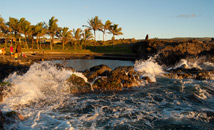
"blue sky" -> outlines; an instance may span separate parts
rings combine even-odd
[[[66,26],[71,29],[76,28],[82,28],[82,25],[87,25],[87,20],[97,15],[104,23],[107,19],[119,25],[123,30],[124,35],[115,38],[129,38],[144,39],[147,33],[151,38],[162,38],[185,37],[214,37],[214,0],[0,0],[0,14],[7,22],[10,17],[14,17],[19,19],[23,16],[25,18],[33,24],[43,21],[47,22],[53,16],[59,20],[58,25],[62,27]],[[102,33],[97,33],[97,39],[102,39]],[[106,38],[110,39],[112,35],[107,35]]]

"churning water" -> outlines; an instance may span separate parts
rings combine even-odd
[[[46,129],[64,130],[77,129],[150,129],[214,129],[214,81],[210,80],[198,81],[190,79],[183,79],[183,80],[164,78],[161,74],[165,73],[163,68],[151,59],[144,61],[139,61],[134,64],[135,70],[141,72],[154,78],[155,83],[148,84],[132,91],[125,91],[117,93],[96,93],[77,95],[69,94],[69,87],[65,81],[74,73],[87,81],[87,79],[80,73],[64,69],[58,69],[53,65],[49,63],[33,64],[30,68],[28,72],[23,75],[19,75],[14,73],[4,80],[11,83],[9,92],[5,93],[4,101],[1,105],[1,111],[5,112],[13,110],[19,112],[25,117],[25,121],[17,121],[14,123],[5,123],[5,129],[35,130]],[[174,67],[182,66],[184,64],[189,65],[188,61],[182,60],[183,61]],[[203,63],[207,68],[211,69],[214,67],[212,63]],[[196,65],[203,68],[203,65]]]

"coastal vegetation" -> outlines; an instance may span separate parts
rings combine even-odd
[[[105,50],[103,50],[107,52],[110,51],[111,53],[113,48],[116,53],[117,51],[117,47],[112,48],[107,46],[115,46],[122,43],[127,42],[122,40],[115,40],[115,36],[123,35],[122,29],[119,25],[112,22],[113,21],[107,20],[104,24],[98,16],[93,17],[87,21],[88,25],[83,25],[84,29],[78,28],[69,29],[68,27],[59,27],[58,24],[59,20],[53,16],[46,22],[40,22],[33,26],[30,21],[29,21],[24,18],[17,19],[10,16],[8,21],[4,20],[0,15],[0,33],[1,43],[0,47],[6,47],[7,50],[11,45],[15,47],[20,43],[24,51],[34,50],[41,51],[53,51],[76,52],[85,52],[85,50],[92,48],[92,49],[97,46],[101,46],[101,49],[104,45]],[[103,41],[97,41],[96,36],[96,31],[101,31],[103,34]],[[105,41],[105,35],[107,34],[112,35],[112,40]],[[127,45],[123,46],[127,48]]]

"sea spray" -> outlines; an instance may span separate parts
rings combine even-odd
[[[65,105],[66,100],[70,97],[70,87],[67,83],[67,79],[73,74],[83,78],[87,83],[87,78],[83,74],[78,72],[74,72],[65,68],[58,69],[55,65],[48,62],[40,63],[34,63],[30,68],[26,74],[20,75],[16,73],[11,74],[11,75],[3,81],[10,82],[11,86],[6,86],[9,88],[4,91],[4,101],[1,106],[1,110],[5,112],[10,111],[17,111],[21,113],[26,118],[30,118],[23,122],[26,125],[18,124],[20,123],[11,125],[6,123],[5,128],[10,129],[42,129],[46,128],[61,129],[72,129],[71,124],[66,121],[62,121],[55,119],[46,113],[52,113],[52,110],[54,110]],[[45,121],[47,125],[44,125]]]
[[[72,70],[66,70],[65,68],[61,69],[57,69],[53,64],[46,62],[40,64],[38,63],[34,63],[30,68],[28,72],[23,75],[17,75],[17,73],[15,73],[9,76],[5,81],[11,83],[10,90],[9,92],[5,92],[6,97],[4,97],[4,101],[12,105],[18,105],[18,104],[22,105],[37,100],[46,100],[48,97],[55,96],[68,92],[69,86],[66,85],[66,80],[73,74],[77,75],[81,77],[87,82],[87,78],[85,77],[80,73],[71,71]]]
[[[199,65],[199,61],[198,60],[192,61],[191,62],[186,59],[181,59],[180,62],[179,62],[172,68],[168,68],[171,69],[176,69],[182,67],[186,66],[184,67],[188,69],[194,68],[201,69],[202,69]]]
[[[211,67],[213,70],[214,66],[213,63],[204,61],[207,59],[204,57],[197,57],[195,58],[191,58],[181,59],[178,63],[173,66],[175,67],[168,68],[168,70],[172,69],[176,69],[182,67],[186,67],[184,68],[189,69],[196,68],[202,70],[209,70],[207,69]]]
[[[143,73],[143,76],[147,76],[154,82],[156,82],[155,76],[164,73],[164,71],[162,67],[162,66],[159,65],[155,60],[157,56],[156,54],[154,57],[151,57],[147,60],[140,60],[135,62],[134,67],[135,71]]]

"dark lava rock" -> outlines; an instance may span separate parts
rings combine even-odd
[[[8,82],[0,82],[0,102],[3,102],[3,96],[4,98],[3,91],[8,89],[8,86],[12,85]]]
[[[86,83],[84,79],[74,74],[73,73],[67,81],[70,83],[71,83],[70,86],[70,93],[74,94],[87,93],[92,92],[90,84]]]
[[[108,90],[112,91],[120,91],[124,88],[129,88],[134,87],[139,85],[139,74],[135,72],[133,67],[129,66],[120,66],[114,69],[114,70],[110,72],[108,76],[104,78],[101,78],[97,79],[93,85],[93,89],[99,91],[104,91]]]
[[[9,117],[10,119],[23,121],[24,119],[23,115],[19,113],[14,111],[11,111],[6,113],[6,117]]]
[[[143,59],[145,60],[152,56],[156,55],[158,53],[159,55],[156,59],[157,62],[162,65],[163,64],[168,66],[173,65],[174,65],[180,61],[181,59],[185,59],[189,57],[194,57],[192,58],[204,56],[206,57],[206,61],[213,61],[214,51],[214,46],[213,42],[207,42],[209,41],[204,42],[197,40],[191,39],[193,40],[162,40],[150,39],[152,40],[147,40],[139,41],[139,42],[132,45],[132,51],[139,55],[139,59]]]
[[[17,74],[22,74],[26,73],[29,69],[29,66],[25,66],[19,65],[15,66],[10,64],[4,64],[0,63],[0,82],[2,82],[4,78],[8,77],[10,73],[11,74],[15,72],[19,73]]]
[[[91,82],[98,76],[107,76],[111,70],[111,68],[106,65],[97,65],[99,66],[95,66],[89,69],[90,70],[85,70],[83,73],[88,79],[89,82]]]
[[[188,79],[203,80],[209,80],[213,79],[212,76],[214,73],[214,71],[201,70],[196,68],[187,69],[185,68],[179,67],[181,68],[174,69],[167,71],[170,73],[164,74],[164,75],[169,78],[178,79]]]
[[[141,81],[146,80],[149,82],[151,81],[148,76],[144,79],[140,79],[140,73],[134,71],[134,68],[131,66],[120,66],[111,71],[111,70],[108,66],[104,65],[100,65],[98,66],[93,67],[89,70],[86,70],[84,71],[84,75],[92,81],[93,81],[92,87],[87,83],[84,80],[84,79],[73,74],[68,80],[68,82],[72,83],[70,89],[71,89],[71,93],[77,93],[75,94],[82,93],[98,92],[115,91],[121,91],[125,88],[130,88],[139,86]]]
[[[0,129],[3,130],[4,129],[4,125],[5,119],[3,116],[1,109],[0,111]]]
[[[73,67],[69,67],[63,64],[58,63],[53,65],[58,69],[59,70],[60,70],[64,69],[74,71],[72,72],[76,71]]]

